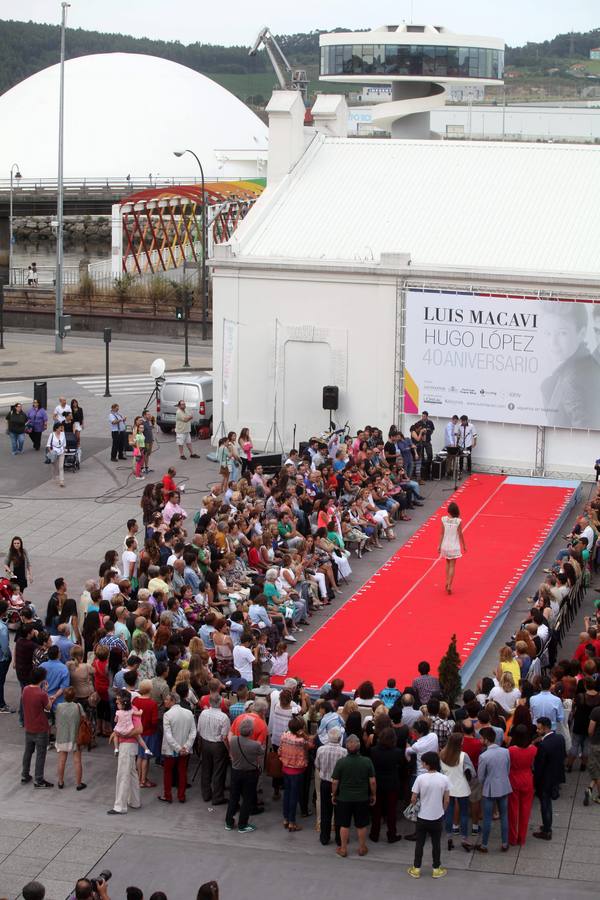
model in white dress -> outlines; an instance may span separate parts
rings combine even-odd
[[[448,516],[443,516],[442,521],[444,532],[441,547],[441,555],[447,559],[456,559],[462,557],[461,547],[459,537],[459,531],[461,524],[461,519]]]
[[[452,584],[455,571],[456,561],[466,550],[462,529],[462,525],[458,506],[452,501],[448,508],[448,515],[442,517],[440,538],[438,552],[446,561],[446,584],[445,589],[448,594],[452,594]]]

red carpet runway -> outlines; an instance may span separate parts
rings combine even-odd
[[[395,677],[400,688],[416,677],[418,662],[427,658],[435,672],[453,633],[457,633],[457,645],[464,665],[508,602],[514,590],[554,532],[558,521],[574,500],[578,483],[514,478],[474,474],[424,524],[372,578],[323,625],[290,661],[290,674],[302,679],[307,687],[321,688],[335,677],[344,678],[346,689],[354,689],[364,679],[371,679],[379,690],[390,677]],[[451,498],[460,506],[467,552],[457,563],[453,595],[445,594],[445,561],[437,557],[440,521]]]

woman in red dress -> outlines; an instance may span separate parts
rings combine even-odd
[[[512,731],[512,742],[509,748],[510,762],[510,781],[513,793],[509,795],[509,842],[510,846],[525,845],[530,815],[534,796],[533,765],[538,748],[531,744],[531,734],[526,725],[521,724],[514,727]]]

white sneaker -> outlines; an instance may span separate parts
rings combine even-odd
[[[284,640],[291,643],[296,643],[297,641],[297,639],[291,635],[286,635],[288,636],[285,636]]]

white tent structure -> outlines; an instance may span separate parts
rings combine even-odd
[[[224,419],[227,430],[249,426],[257,447],[277,427],[287,452],[295,432],[299,441],[327,427],[329,414],[322,409],[322,386],[338,385],[340,400],[336,421],[357,428],[369,423],[387,429],[391,423],[405,427],[425,408],[436,420],[435,449],[441,446],[446,416],[467,413],[478,425],[477,463],[514,472],[588,473],[597,455],[600,424],[600,257],[596,243],[600,227],[600,149],[591,146],[352,139],[345,137],[346,107],[344,97],[321,96],[313,108],[315,130],[307,141],[299,99],[289,92],[275,92],[271,101],[268,188],[230,241],[216,249],[213,265],[215,404],[225,387]]]
[[[241,100],[209,78],[177,63],[141,54],[110,53],[90,55],[68,60],[65,65],[65,150],[64,173],[66,179],[147,178],[151,172],[154,176],[198,176],[198,167],[190,155],[176,161],[172,151],[183,148],[193,149],[203,163],[206,177],[238,178],[264,176],[267,146],[267,127]],[[59,64],[30,76],[0,96],[0,179],[7,176],[16,159],[24,178],[56,178],[57,167]]]

